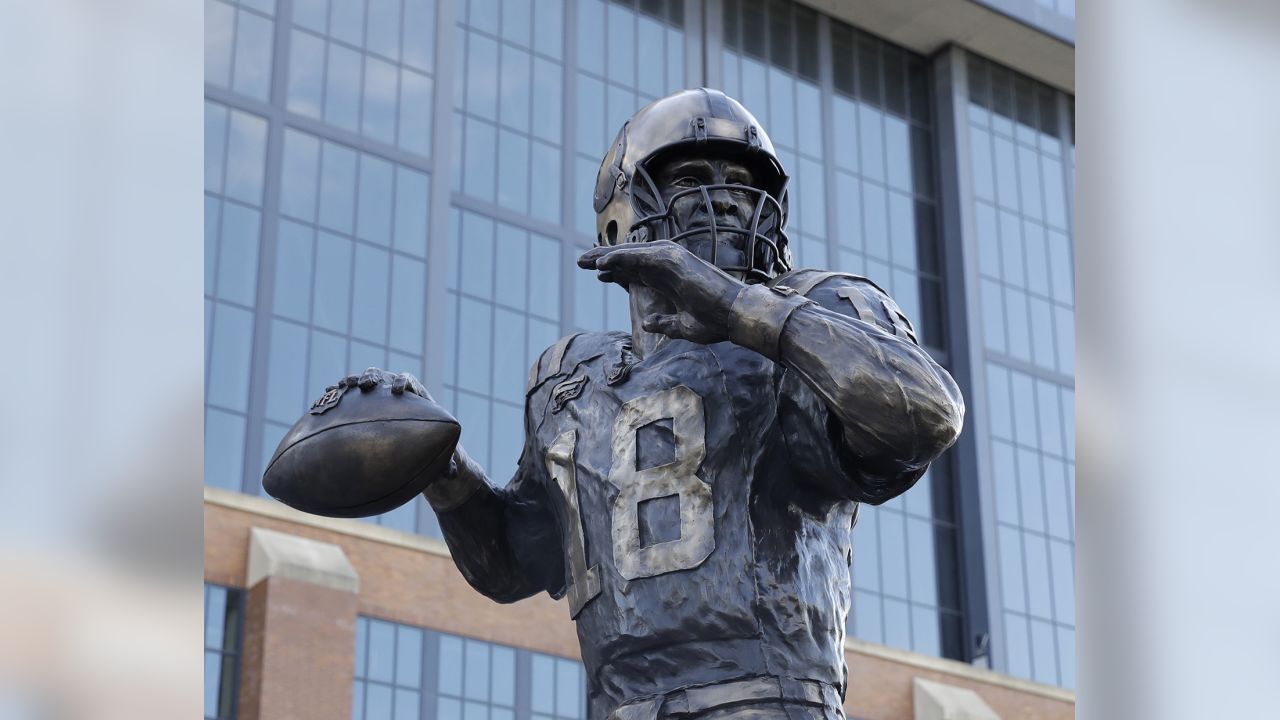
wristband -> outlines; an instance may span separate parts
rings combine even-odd
[[[788,319],[798,308],[814,303],[789,287],[755,284],[743,288],[736,297],[731,307],[728,320],[730,341],[755,351],[775,361],[779,359],[781,334]]]
[[[451,474],[447,471],[425,489],[423,493],[433,509],[439,513],[454,509],[465,503],[485,482],[471,467],[465,467],[456,454],[454,460],[456,471]]]

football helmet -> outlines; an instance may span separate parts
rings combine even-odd
[[[788,178],[765,131],[741,103],[717,90],[703,88],[680,91],[655,101],[641,109],[624,124],[604,158],[597,176],[593,200],[597,219],[597,245],[664,240],[685,244],[694,236],[710,236],[711,242],[699,244],[710,249],[710,257],[702,257],[726,272],[737,273],[747,282],[763,282],[791,270],[791,256],[786,233]],[[743,164],[753,173],[753,185],[725,184],[693,186],[665,199],[654,178],[662,165],[676,157],[701,157],[727,159]],[[719,221],[714,211],[711,193],[724,190],[750,199],[751,215],[740,227]],[[718,237],[738,236],[745,265],[738,265],[717,254]],[[676,201],[691,195],[702,203],[696,223],[673,212]]]

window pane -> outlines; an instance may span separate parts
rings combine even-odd
[[[352,243],[342,238],[322,231],[318,237],[315,281],[312,306],[316,325],[341,333],[347,333],[350,298],[350,281],[352,260]]]
[[[934,656],[941,656],[940,628],[938,613],[935,609],[913,606],[911,610],[912,616],[912,647],[914,651]]]
[[[360,162],[359,176],[357,236],[384,246],[390,245],[393,165],[388,162],[363,153]]]
[[[494,396],[515,403],[522,403],[525,387],[525,377],[528,369],[524,362],[525,330],[524,316],[520,313],[498,307],[495,311],[494,356],[494,371],[493,392]]]
[[[230,117],[227,163],[225,181],[225,194],[229,197],[259,206],[262,201],[263,180],[267,129],[266,121],[259,117],[232,110]]]
[[[363,32],[364,0],[330,0],[330,34],[334,37],[359,48],[363,43]]]
[[[397,256],[392,263],[392,292],[390,345],[416,354],[423,352],[423,319],[425,304],[425,287],[426,267],[424,263]]]
[[[396,136],[397,87],[398,75],[396,66],[373,57],[366,56],[364,67],[364,100],[361,127],[361,132],[369,138],[390,144],[395,142]]]
[[[395,692],[394,703],[394,720],[419,720],[420,714],[419,704],[420,700],[419,692],[407,690],[397,689]]]
[[[460,696],[462,691],[462,640],[451,636],[441,636],[439,641],[440,653],[438,688],[441,693]],[[445,708],[442,702],[441,709]]]
[[[387,338],[389,259],[388,251],[357,243],[355,255],[352,335],[376,343],[385,343]]]
[[[474,641],[467,641],[464,645],[464,679],[465,683],[464,692],[464,697],[487,701],[489,695],[489,650],[487,644]]]
[[[1020,677],[1031,678],[1031,664],[1027,620],[1022,616],[1006,613],[1005,620],[1008,671],[1012,674]]]
[[[535,713],[551,714],[555,712],[554,701],[554,660],[547,655],[534,654],[531,660],[531,670],[532,674],[531,689],[532,694],[531,707]]]
[[[204,161],[205,165],[205,190],[218,193],[222,192],[223,177],[228,119],[228,111],[224,106],[206,102],[205,107],[205,123],[204,127],[205,147]]]
[[[1043,485],[1041,481],[1041,469],[1039,469],[1039,455],[1025,448],[1018,448],[1018,498],[1021,508],[1021,523],[1022,527],[1044,532],[1044,508]]]
[[[467,194],[486,200],[493,201],[495,193],[495,172],[497,135],[495,126],[468,117],[465,122],[464,170],[464,189]]]
[[[399,59],[400,23],[400,0],[368,0],[367,49],[392,60]]]
[[[880,186],[872,183],[862,182],[862,207],[864,220],[863,235],[867,255],[882,260],[889,260],[889,246],[886,191]],[[871,280],[878,280],[874,276]]]
[[[494,646],[492,662],[493,667],[491,699],[495,703],[510,706],[515,705],[515,653],[512,649]]]
[[[366,683],[365,716],[366,720],[392,720],[392,687],[376,683]]]
[[[934,555],[934,540],[932,523],[928,520],[916,518],[907,518],[909,568],[910,578],[911,601],[935,606],[938,602],[937,591],[937,565]]]
[[[1012,528],[1001,526],[998,530],[998,540],[1000,563],[999,570],[1001,578],[1002,598],[1004,607],[1011,610],[1022,611],[1026,609],[1024,584],[1022,568],[1021,533]]]
[[[881,566],[883,593],[902,598],[908,597],[907,580],[907,560],[905,544],[905,526],[903,516],[897,512],[879,512],[879,537],[882,561]]]
[[[506,130],[499,131],[497,201],[499,205],[523,213],[528,213],[529,164],[530,142],[523,136]]]
[[[208,402],[241,412],[246,411],[253,320],[251,312],[218,303],[215,315],[208,384],[206,390]]]
[[[535,58],[533,62],[532,127],[534,135],[544,140],[559,143],[561,136],[561,71],[559,66],[540,58]]]
[[[432,67],[435,10],[433,0],[404,0],[404,63],[429,72]]]
[[[1075,624],[1074,567],[1072,546],[1064,542],[1050,541],[1050,557],[1054,595],[1054,619],[1059,622]]]
[[[223,203],[221,234],[219,245],[217,297],[249,306],[255,305],[256,293],[258,249],[261,214],[235,203]]]
[[[428,155],[431,145],[431,107],[433,88],[431,78],[408,70],[402,70],[401,77],[399,116],[399,145],[404,149],[424,156]]]
[[[530,130],[532,55],[522,50],[505,45],[501,46],[501,98],[500,117],[503,124],[527,134]],[[520,4],[507,4],[508,9]]]
[[[495,288],[497,301],[513,308],[522,309],[526,306],[527,289],[526,276],[530,271],[528,257],[528,235],[512,225],[498,224],[497,231],[495,262],[496,282]]]
[[[267,400],[265,413],[268,418],[291,425],[306,410],[307,402],[304,386],[306,367],[307,333],[305,328],[285,321],[275,320],[272,324],[271,347],[268,369]]]
[[[270,88],[273,25],[271,21],[249,12],[239,11],[237,15],[234,88],[238,92],[260,100],[267,100]]]
[[[238,492],[241,490],[241,482],[245,432],[244,417],[210,408],[206,411],[205,422],[205,484]]]
[[[539,219],[558,224],[561,219],[561,210],[560,206],[562,193],[560,166],[561,158],[559,149],[540,142],[534,142],[532,146],[534,174],[530,177],[529,186],[532,194],[530,199],[532,215]]]
[[[353,223],[356,170],[356,153],[348,148],[332,143],[324,143],[322,157],[322,172],[320,186],[319,223],[339,232],[351,234]]]
[[[319,397],[327,386],[334,384],[353,370],[347,363],[347,340],[322,332],[313,332],[311,336],[311,353],[309,365],[307,397]]]
[[[559,716],[572,718],[580,716],[582,696],[579,666],[575,663],[561,659],[556,659],[556,684],[557,690],[556,711]]]
[[[878,525],[879,512],[864,508],[853,534],[852,541],[853,560],[852,565],[852,579],[854,587],[878,593],[881,587],[880,583]]]
[[[533,39],[536,50],[557,59],[561,57],[562,47],[563,8],[562,0],[536,0],[533,15],[534,26]]]
[[[859,638],[873,642],[884,642],[883,622],[881,618],[881,601],[880,596],[860,591],[854,591],[851,610],[854,622],[855,634]]]
[[[465,359],[458,368],[458,386],[486,394],[490,389],[491,333],[491,313],[489,305],[467,298],[462,298],[460,304],[459,343],[459,357]]]
[[[281,185],[281,213],[309,222],[314,221],[316,205],[316,188],[319,175],[319,165],[320,143],[315,137],[286,129]]]
[[[367,666],[367,678],[390,683],[392,680],[392,673],[395,660],[395,627],[390,623],[375,620],[371,620],[369,624],[369,644]]]
[[[204,712],[206,718],[219,718],[219,697],[221,693],[221,656],[214,652],[205,652],[204,657]]]
[[[423,651],[423,634],[421,630],[401,625],[397,627],[397,642],[396,649],[397,657],[395,675],[397,684],[417,688],[421,682],[421,662]],[[397,714],[400,710],[400,703],[397,697]]]
[[[352,131],[358,131],[359,105],[362,74],[361,69],[361,54],[335,43],[329,43],[324,115],[326,121],[338,127]]]
[[[1049,623],[1041,620],[1032,619],[1030,623],[1031,627],[1031,641],[1033,653],[1033,678],[1040,683],[1055,684],[1058,680],[1056,651],[1053,626]]]

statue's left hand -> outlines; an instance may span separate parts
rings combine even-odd
[[[651,288],[670,301],[676,312],[668,314],[650,314],[642,319],[643,329],[673,337],[703,343],[713,343],[729,339],[728,323],[731,305],[745,284],[698,257],[684,247],[670,240],[594,247],[579,257],[578,264],[581,268],[597,270],[600,281],[626,285],[637,284]]]
[[[335,386],[331,386],[326,389],[339,389],[347,387],[358,388],[363,392],[368,392],[380,385],[389,385],[391,390],[392,394],[399,395],[407,392],[434,401],[430,394],[418,379],[410,373],[393,373],[374,367],[369,367],[360,375],[353,374],[340,379]]]

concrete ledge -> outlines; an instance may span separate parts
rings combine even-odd
[[[441,540],[394,529],[359,520],[323,517],[295,510],[273,500],[205,485],[204,492],[204,501],[211,504],[365,539],[445,557],[451,557],[446,544]]]
[[[1071,93],[1075,92],[1075,45],[992,7],[993,0],[798,0],[802,3],[830,16],[926,56],[950,44],[959,45],[1031,77]],[[999,0],[999,4],[1010,4],[1008,0]]]
[[[268,577],[280,577],[347,592],[356,593],[360,587],[358,575],[342,549],[335,545],[262,528],[251,528],[246,584],[250,589]]]
[[[926,655],[847,637],[845,643],[845,652],[865,655],[891,661],[907,666],[951,675],[982,683],[1074,704],[1077,699],[1073,691],[1007,675],[988,669],[974,666],[960,661]]]
[[[977,693],[969,689],[956,687],[915,677],[913,681],[913,710],[914,720],[1000,720],[1000,718]]]

